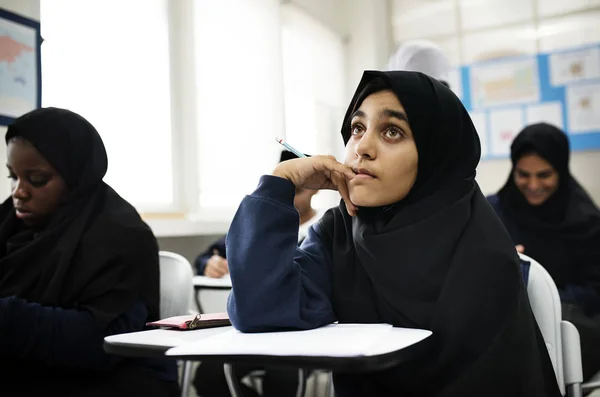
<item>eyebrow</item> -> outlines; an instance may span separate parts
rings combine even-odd
[[[554,170],[550,169],[547,169],[535,172],[531,172],[518,168],[517,167],[516,172],[526,175],[532,175],[530,174],[539,175],[550,174]]]
[[[404,121],[408,123],[408,119],[405,113],[393,109],[385,108],[378,113],[378,118],[395,118],[401,121]],[[356,110],[352,115],[351,119],[355,117],[361,117],[366,118],[367,115],[361,110]]]
[[[26,169],[25,172],[30,173],[50,173],[50,171],[39,168],[33,168],[31,169]],[[6,166],[8,169],[8,170],[12,171],[12,167],[10,165],[6,164]]]

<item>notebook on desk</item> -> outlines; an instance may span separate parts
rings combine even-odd
[[[177,316],[172,317],[152,322],[149,322],[145,325],[154,326],[174,328],[182,330],[189,330],[232,325],[231,324],[227,313],[209,313],[207,314],[197,314]]]

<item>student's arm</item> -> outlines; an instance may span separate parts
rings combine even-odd
[[[226,258],[225,235],[218,240],[211,245],[208,249],[197,257],[195,261],[195,265],[197,270],[197,275],[204,275],[207,263],[212,256],[215,255],[215,250],[220,257]]]
[[[324,244],[317,224],[312,226],[301,247],[297,247],[299,216],[293,205],[295,186],[288,180],[273,176],[263,176],[255,192],[244,198],[234,218],[227,236],[228,259],[233,288],[228,298],[228,312],[233,325],[242,332],[256,332],[286,329],[311,329],[334,322],[335,317],[331,304],[331,249]]]
[[[195,259],[195,264],[197,272],[197,275],[204,275],[206,267],[208,261],[212,255],[213,254],[204,253],[200,255]]]
[[[60,366],[95,369],[108,369],[119,361],[119,357],[107,355],[103,349],[104,337],[109,335],[143,330],[148,313],[146,306],[140,301],[136,302],[128,311],[112,321],[106,329],[101,329],[90,312],[82,310],[43,306],[14,297],[0,298],[0,357],[40,363],[50,366]]]
[[[593,260],[593,256],[588,254],[581,249],[578,253],[584,260],[575,266],[579,269],[578,280],[559,289],[561,301],[565,303],[577,303],[589,315],[593,315],[600,312],[600,258]]]

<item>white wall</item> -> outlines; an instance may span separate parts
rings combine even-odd
[[[347,60],[346,68],[347,84],[347,96],[349,101],[357,85],[364,70],[373,69],[382,69],[387,62],[388,57],[393,49],[393,41],[390,17],[389,0],[291,0],[289,1],[345,38],[346,42]]]
[[[0,0],[0,7],[7,9],[7,10],[38,21],[40,20],[40,0]]]
[[[393,48],[388,1],[384,0],[351,0],[346,3],[341,12],[344,17],[347,41],[347,69],[348,87],[347,92],[349,101],[361,77],[364,70],[374,70],[383,69]]]
[[[293,4],[337,33],[341,35],[346,35],[347,31],[342,9],[356,0],[282,0],[282,4],[289,3]]]

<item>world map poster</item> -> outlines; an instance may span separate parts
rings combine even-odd
[[[39,54],[40,42],[39,23],[0,9],[0,124],[5,124],[27,112],[39,107],[40,101],[40,69]]]

